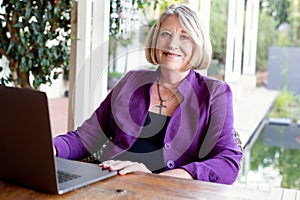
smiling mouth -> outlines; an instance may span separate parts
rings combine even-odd
[[[181,57],[181,55],[169,52],[163,52],[164,55],[171,58],[176,58]]]

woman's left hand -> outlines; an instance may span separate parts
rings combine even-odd
[[[138,171],[140,172],[153,173],[142,163],[140,163],[128,161],[112,160],[107,160],[109,161],[105,161],[98,166],[100,166],[105,169],[110,169],[108,170],[116,171],[117,170],[120,175],[124,175],[130,173]]]

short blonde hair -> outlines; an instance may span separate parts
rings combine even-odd
[[[150,30],[147,37],[146,42],[146,47],[145,52],[147,61],[155,65],[159,64],[157,60],[156,53],[156,45],[160,28],[162,23],[168,16],[175,15],[177,16],[182,26],[185,30],[190,35],[194,42],[195,46],[193,54],[191,59],[189,63],[189,69],[193,68],[196,69],[205,69],[209,67],[211,61],[212,53],[212,48],[210,39],[203,27],[197,14],[197,13],[187,6],[183,4],[179,5],[173,4],[168,7],[165,10],[161,15],[156,23]]]

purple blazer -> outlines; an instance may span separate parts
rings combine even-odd
[[[189,172],[195,179],[199,180],[229,184],[234,182],[238,174],[242,157],[242,152],[238,146],[234,133],[233,113],[232,102],[232,94],[229,86],[224,82],[203,76],[193,70],[191,70],[187,76],[178,87],[179,92],[183,95],[183,100],[174,113],[169,122],[164,139],[164,146],[161,150],[163,154],[166,170],[177,168],[182,168]],[[160,71],[159,68],[155,71],[141,70],[128,72],[118,83],[96,110],[89,119],[84,122],[81,127],[64,135],[54,138],[54,144],[60,157],[71,159],[80,159],[98,150],[106,142],[106,147],[103,152],[101,157],[101,161],[111,159],[130,148],[136,140],[140,133],[146,119],[150,104],[150,96],[153,83],[157,80]]]

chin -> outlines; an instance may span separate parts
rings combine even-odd
[[[178,70],[176,71],[181,70],[185,68],[185,65],[179,65],[179,63],[168,63],[166,64],[161,64],[161,67],[163,67],[170,70]]]

